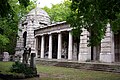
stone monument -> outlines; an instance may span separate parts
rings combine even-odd
[[[31,53],[31,58],[30,63],[30,67],[35,68],[36,68],[35,59],[35,55],[36,57],[35,53]]]
[[[28,64],[30,56],[31,50],[31,48],[25,48],[23,55],[23,62],[24,64]]]
[[[9,61],[9,53],[7,52],[3,52],[3,61]]]
[[[35,55],[35,53],[31,53],[30,66],[32,68],[33,74],[34,76],[38,76],[37,73],[36,65],[35,60],[36,53]]]

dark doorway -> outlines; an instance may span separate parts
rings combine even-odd
[[[41,38],[42,37],[38,36],[38,42],[37,46],[38,54],[38,58],[40,58],[41,54]]]
[[[68,59],[68,46],[69,36],[69,32],[68,31],[64,31],[63,33],[62,31],[62,50],[61,57],[64,59]]]
[[[101,48],[101,44],[98,45],[93,47],[91,47],[91,60],[94,61],[99,61],[99,59]]]
[[[52,36],[52,57],[53,59],[57,59],[57,55],[58,45],[58,34],[52,34],[53,38]]]
[[[91,46],[91,58],[92,62],[94,59],[94,48],[95,47]]]
[[[115,47],[114,46],[115,50],[115,62],[120,62],[120,31],[119,33],[114,35],[114,45]]]
[[[48,58],[49,46],[49,35],[45,35],[45,49],[44,47],[45,51],[44,56],[46,58]]]
[[[73,58],[74,60],[78,60],[79,48],[80,41],[80,37],[75,37],[74,35],[73,40]]]

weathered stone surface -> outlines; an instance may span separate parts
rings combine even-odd
[[[83,40],[82,38],[80,41],[81,44],[86,44],[87,42],[87,38]]]
[[[100,53],[100,61],[103,62],[111,62],[109,63],[114,62],[113,58],[114,54],[110,53]]]
[[[80,52],[79,55],[79,61],[82,62],[90,61],[91,59],[91,53],[90,55],[87,51],[86,53],[84,52]]]
[[[73,51],[72,60],[77,60],[77,43],[74,43],[73,47]]]
[[[24,48],[23,44],[24,40],[23,42],[23,34],[26,30],[27,34],[26,45],[27,48],[27,46],[31,47],[32,52],[36,51],[35,50],[34,45],[35,45],[34,30],[37,28],[42,28],[39,26],[43,25],[41,26],[46,27],[46,25],[50,24],[50,18],[48,14],[43,10],[37,7],[37,8],[34,9],[30,11],[27,15],[27,16],[22,19],[21,20],[19,24],[19,29],[21,29],[21,31],[18,31],[19,39],[18,38],[16,47],[20,49],[19,50],[17,49],[16,53],[20,53],[20,50],[23,46]]]
[[[9,57],[10,57],[8,52],[3,52],[3,61],[9,61]]]
[[[88,60],[92,60],[91,59],[90,47],[86,46],[88,45],[88,36],[89,34],[87,30],[85,29],[83,29],[82,36],[80,36],[80,41],[79,54],[78,60],[84,62]]]
[[[107,25],[106,36],[105,35],[104,39],[102,39],[101,43],[101,47],[100,60],[102,62],[114,62],[114,52],[113,49],[114,51],[114,46],[112,42],[114,42],[113,39],[113,35],[111,31],[110,32],[111,28],[110,30],[110,25]]]

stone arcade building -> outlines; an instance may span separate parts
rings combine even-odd
[[[104,39],[102,39],[101,43],[99,46],[93,47],[89,47],[87,46],[88,42],[87,42],[89,34],[89,33],[87,30],[83,29],[83,31],[80,37],[80,39],[75,38],[71,33],[72,29],[69,24],[68,24],[64,21],[51,24],[50,22],[50,18],[47,13],[43,10],[39,8],[36,8],[34,9],[28,13],[24,21],[21,21],[18,28],[22,30],[18,31],[19,38],[17,42],[16,50],[16,54],[20,54],[23,53],[24,47],[31,47],[32,51],[36,53],[36,58],[51,59],[70,60],[82,62],[91,61],[111,62],[120,62],[120,33],[116,35],[117,34],[113,34],[110,28],[110,26],[108,23],[106,33]],[[23,43],[27,42],[26,43],[26,44]]]

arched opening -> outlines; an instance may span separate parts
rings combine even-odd
[[[23,43],[24,49],[26,46],[26,41],[27,37],[27,33],[26,30],[23,34]]]

